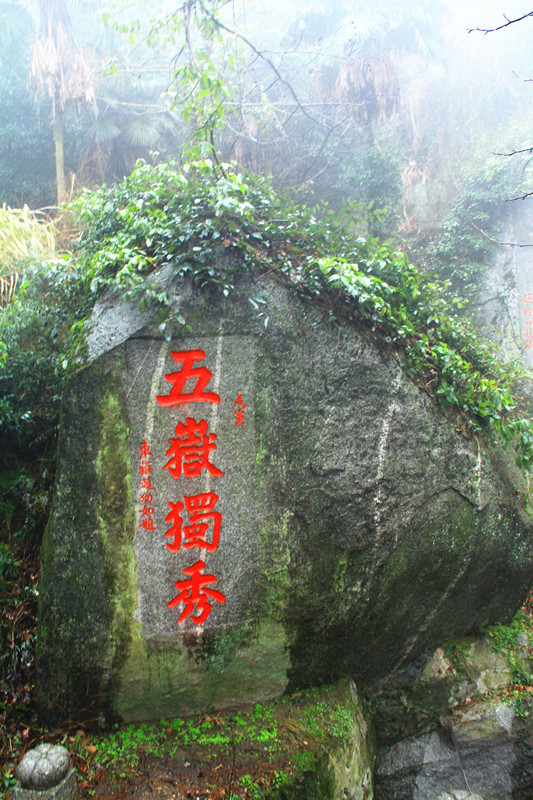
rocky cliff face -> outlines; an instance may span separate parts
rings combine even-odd
[[[242,277],[230,299],[182,285],[171,287],[175,305],[190,326],[167,343],[155,322],[126,304],[104,303],[95,310],[90,345],[93,362],[73,380],[64,404],[56,497],[43,548],[40,599],[39,704],[49,717],[90,707],[126,720],[156,718],[280,694],[288,686],[303,686],[348,674],[367,681],[402,668],[410,660],[449,637],[512,615],[531,586],[532,523],[521,509],[519,476],[479,439],[465,437],[458,417],[447,415],[409,378],[400,360],[361,328],[336,323],[324,310],[294,294],[269,277]],[[168,467],[188,419],[206,423],[207,464],[194,476]],[[193,397],[187,404],[163,405],[156,399],[174,394],[185,365],[171,354],[202,350],[193,369],[208,368],[212,377],[203,390],[220,396],[220,403],[198,400],[198,379],[192,376],[180,391]],[[178,586],[201,560],[210,579],[210,606],[188,607]],[[193,518],[185,498],[217,496],[208,519]],[[145,441],[150,449],[151,501],[143,500],[140,448]],[[203,548],[190,532],[196,521],[205,524]],[[243,425],[235,417],[237,394],[245,407]],[[182,505],[183,529],[177,534],[177,503]]]
[[[417,736],[409,737],[379,751],[375,776],[375,800],[490,800],[526,800],[530,798],[533,784],[532,729],[531,718],[517,716],[514,706],[495,701],[476,704],[472,709],[449,721],[447,725],[428,730]]]

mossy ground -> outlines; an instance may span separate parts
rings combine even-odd
[[[345,693],[337,687],[324,687],[304,692],[298,692],[268,703],[251,705],[227,712],[185,719],[162,720],[158,723],[122,726],[105,735],[95,735],[79,730],[64,743],[75,755],[75,765],[81,775],[80,798],[97,798],[156,797],[165,800],[176,797],[200,800],[227,798],[249,800],[253,798],[302,796],[324,800],[333,794],[332,778],[328,771],[329,758],[336,745],[349,739],[355,722],[352,706]]]

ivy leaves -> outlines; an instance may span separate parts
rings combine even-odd
[[[327,296],[334,301],[333,316],[358,318],[391,346],[404,352],[408,366],[421,388],[463,414],[466,428],[476,431],[489,430],[505,444],[514,443],[518,465],[530,470],[533,465],[533,427],[530,420],[513,418],[512,386],[518,372],[498,364],[466,319],[458,313],[463,301],[450,295],[450,285],[418,271],[404,254],[396,252],[390,244],[380,244],[377,239],[347,234],[339,222],[340,216],[325,209],[307,209],[275,194],[265,179],[234,171],[231,164],[215,165],[209,160],[189,163],[181,170],[175,163],[153,166],[140,162],[132,175],[114,187],[84,192],[73,206],[82,226],[80,265],[84,287],[95,294],[110,286],[128,297],[138,297],[142,308],[155,304],[170,310],[167,294],[152,287],[148,276],[156,268],[170,263],[179,275],[191,274],[200,287],[213,286],[227,296],[233,289],[236,270],[265,270],[273,272],[299,292],[317,298]],[[239,253],[239,257],[220,264],[221,248]],[[364,229],[368,221],[350,219],[351,229]],[[362,207],[359,216],[372,212]]]

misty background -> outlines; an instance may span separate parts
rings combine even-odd
[[[473,2],[467,5],[440,1],[372,2],[327,1],[190,3],[178,8],[173,4],[75,2],[71,0],[3,3],[0,10],[0,103],[3,110],[0,140],[0,197],[8,206],[37,208],[54,205],[57,194],[53,131],[60,116],[64,132],[64,169],[68,196],[83,187],[113,181],[130,172],[137,158],[180,158],[200,127],[208,128],[220,159],[236,161],[249,170],[272,175],[277,188],[298,188],[308,200],[371,202],[388,212],[377,231],[413,240],[422,226],[426,234],[438,226],[466,182],[477,178],[486,191],[498,182],[501,200],[527,191],[527,163],[495,155],[530,146],[532,85],[531,18],[486,35],[468,29],[495,27],[529,12],[526,3]],[[210,12],[217,12],[220,25],[212,24]]]

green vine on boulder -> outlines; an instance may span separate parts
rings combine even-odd
[[[393,347],[403,351],[412,374],[423,389],[462,414],[466,430],[491,432],[506,445],[513,443],[518,465],[529,470],[533,464],[533,426],[531,420],[515,418],[512,388],[521,368],[500,365],[460,312],[462,302],[450,294],[449,284],[419,272],[406,256],[374,238],[346,234],[338,223],[339,216],[326,209],[300,207],[275,194],[265,179],[234,171],[231,165],[223,165],[222,174],[209,160],[190,164],[181,170],[173,163],[151,166],[141,161],[132,174],[117,185],[83,193],[74,206],[83,229],[80,254],[84,285],[94,294],[112,286],[129,297],[138,297],[142,307],[154,302],[164,309],[169,297],[153,289],[148,277],[155,268],[171,263],[178,275],[191,274],[200,285],[215,284],[226,296],[233,288],[233,275],[238,268],[274,272],[305,295],[327,301],[331,315],[339,319],[355,317]],[[221,247],[240,253],[224,270],[214,268]],[[364,208],[358,230],[365,231],[371,212]]]

